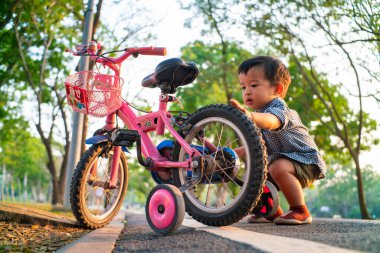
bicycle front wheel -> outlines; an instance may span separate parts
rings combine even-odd
[[[256,205],[263,190],[267,172],[266,149],[259,130],[242,112],[229,105],[211,105],[200,109],[191,115],[185,124],[191,128],[184,138],[193,147],[202,153],[203,165],[202,180],[197,184],[183,193],[188,214],[198,221],[210,226],[226,226],[238,221],[250,212]],[[173,174],[174,181],[178,188],[190,180],[194,174],[184,169],[174,169]],[[185,161],[188,156],[183,148],[178,144],[174,147],[173,156],[174,161]],[[239,157],[234,151],[237,147],[244,150]]]
[[[126,193],[128,182],[128,170],[126,157],[122,151],[118,168],[118,175],[116,184],[116,188],[109,187],[110,173],[113,157],[113,149],[110,149],[108,143],[100,143],[89,148],[82,156],[74,172],[71,184],[70,195],[71,209],[78,222],[84,227],[91,229],[101,228],[110,222],[118,212],[123,202],[124,197]]]

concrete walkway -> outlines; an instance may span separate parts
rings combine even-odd
[[[124,226],[125,213],[121,210],[119,213],[110,224],[102,228],[89,233],[77,240],[56,251],[56,252],[61,253],[81,253],[85,252],[98,253],[105,253],[112,252],[116,241],[120,234]]]
[[[194,228],[198,231],[203,231],[228,239],[238,242],[250,245],[254,248],[264,252],[283,253],[301,253],[305,252],[312,253],[349,253],[360,252],[358,251],[336,247],[312,241],[286,237],[284,237],[249,231],[236,227],[231,226],[219,227],[210,227],[200,223],[190,218],[184,220],[183,225]]]

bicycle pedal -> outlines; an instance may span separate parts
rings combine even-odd
[[[134,142],[138,141],[140,138],[138,131],[134,130],[122,129],[118,129],[112,133],[111,140],[114,146],[125,146],[130,147],[132,146]]]

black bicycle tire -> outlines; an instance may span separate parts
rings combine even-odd
[[[210,117],[222,117],[235,124],[243,134],[248,144],[248,148],[251,152],[251,162],[253,169],[251,169],[248,178],[250,187],[246,187],[239,201],[226,211],[221,213],[209,213],[201,210],[191,203],[186,194],[183,194],[186,206],[186,212],[196,220],[206,225],[215,226],[227,226],[239,221],[245,216],[252,211],[257,204],[264,187],[267,176],[267,161],[266,148],[259,129],[256,126],[246,115],[239,110],[229,105],[215,104],[201,108],[192,114],[184,124],[191,126],[204,119]],[[177,187],[181,186],[179,171],[178,169],[173,169],[173,174],[174,182]],[[181,147],[177,142],[173,151],[173,161],[178,161]]]

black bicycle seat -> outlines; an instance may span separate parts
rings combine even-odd
[[[173,58],[160,62],[155,69],[155,72],[149,75],[142,80],[142,86],[152,88],[159,87],[166,93],[174,93],[178,86],[183,86],[191,83],[195,80],[198,75],[199,71],[195,63],[191,62],[186,62],[179,58]]]

